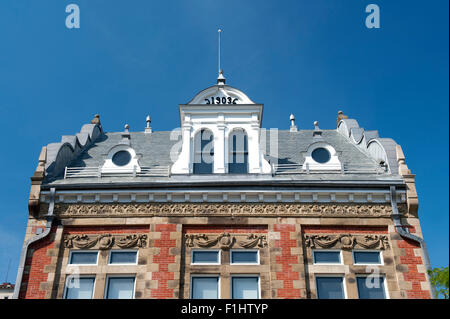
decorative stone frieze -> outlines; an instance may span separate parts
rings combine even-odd
[[[55,208],[54,213],[62,218],[67,217],[88,217],[135,216],[248,216],[291,216],[295,217],[300,216],[319,217],[389,217],[392,213],[391,205],[387,204],[296,204],[278,204],[274,203],[254,204],[225,204],[213,203],[209,204],[205,203],[162,203],[130,204],[55,204]],[[399,205],[400,212],[404,214],[406,212],[405,205]],[[41,214],[45,211],[41,209]]]
[[[233,247],[236,242],[238,246],[245,248],[249,248],[258,247],[263,248],[267,246],[267,240],[265,235],[259,234],[235,234],[231,235],[228,233],[224,233],[214,236],[203,234],[185,234],[185,243],[187,247],[198,247],[203,248],[217,246],[222,249],[229,249]],[[245,236],[245,239],[241,240],[237,239],[241,236]]]
[[[306,247],[313,249],[318,248],[339,248],[349,250],[356,248],[369,249],[379,249],[384,250],[389,248],[389,241],[387,235],[376,235],[372,234],[364,235],[338,234],[340,235],[320,235],[316,234],[314,235],[305,235],[304,239]]]
[[[145,247],[147,243],[147,235],[143,234],[117,235],[106,234],[94,235],[90,235],[84,234],[80,235],[66,235],[64,239],[64,246],[67,248],[72,248],[74,247],[82,249],[94,248],[95,247],[99,249],[107,249],[111,248],[115,246],[122,248]]]

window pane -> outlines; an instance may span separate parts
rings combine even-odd
[[[323,252],[319,251],[315,251],[313,252],[314,256],[314,263],[335,263],[339,264],[341,263],[340,258],[340,251],[325,251]]]
[[[113,163],[118,166],[124,166],[128,164],[131,160],[131,154],[127,151],[118,151],[113,155],[112,160]]]
[[[232,299],[259,299],[258,286],[258,277],[232,277]]]
[[[357,264],[381,264],[380,252],[355,252],[353,253],[354,259],[354,263]]]
[[[74,251],[71,252],[70,264],[96,264],[97,262],[97,258],[98,252]]]
[[[192,262],[195,263],[218,263],[219,261],[219,252],[217,251],[192,251]]]
[[[125,277],[117,277],[113,278],[108,279],[107,299],[133,299],[134,285],[135,278],[133,277],[123,278]]]
[[[384,299],[386,298],[385,294],[384,281],[383,277],[357,277],[358,294],[360,299]]]
[[[192,277],[192,299],[218,299],[218,283],[219,277]]]
[[[316,148],[312,153],[311,155],[314,160],[315,161],[322,164],[327,162],[329,161],[331,156],[328,150],[324,148]]]
[[[345,299],[344,293],[343,286],[343,277],[316,277],[317,289],[317,295],[318,299]]]
[[[213,141],[214,137],[211,131],[207,130],[203,130],[199,133],[197,133],[194,139],[194,155],[193,174],[213,174],[214,148],[214,143]]]
[[[249,251],[251,252],[245,251],[232,251],[231,254],[231,262],[234,263],[258,263],[258,256],[256,251]]]
[[[66,287],[66,294],[65,299],[92,299],[94,284],[95,278],[85,278],[87,277],[79,278],[71,277],[67,280]]]
[[[132,252],[122,251],[111,251],[110,258],[110,264],[135,264],[136,262],[137,253],[136,251]]]
[[[248,141],[247,136],[243,130],[237,130],[232,133],[229,137],[229,156],[228,173],[235,174],[248,174]]]

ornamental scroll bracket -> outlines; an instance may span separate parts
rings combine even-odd
[[[108,249],[114,246],[121,248],[129,248],[138,247],[142,248],[146,246],[147,240],[147,235],[143,234],[119,235],[105,234],[95,235],[91,235],[83,234],[81,235],[66,235],[64,239],[64,244],[66,248],[72,248],[74,247],[82,249],[86,249],[96,247],[99,249]]]
[[[361,235],[341,234],[339,235],[305,235],[305,243],[306,247],[313,249],[318,248],[341,248],[346,250],[350,250],[355,248],[372,249],[377,249],[384,250],[390,248],[388,237],[385,235]]]
[[[253,234],[243,235],[247,237],[243,240],[240,240],[236,237],[241,235],[231,235],[225,232],[217,236],[211,237],[205,234],[185,234],[185,243],[187,247],[198,247],[205,248],[212,247],[218,245],[222,249],[226,250],[232,248],[236,244],[243,248],[249,248],[258,247],[263,248],[267,246],[267,242],[266,235]]]

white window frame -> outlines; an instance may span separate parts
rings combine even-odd
[[[93,250],[81,249],[79,250],[75,249],[69,251],[69,256],[67,264],[67,266],[98,266],[99,252],[98,250]],[[91,253],[96,252],[96,263],[94,264],[84,264],[86,263],[79,264],[75,263],[71,263],[72,258],[72,254],[73,252],[77,253],[81,253],[86,252]]]
[[[260,254],[259,249],[230,249],[230,265],[260,265]],[[233,263],[232,258],[232,254],[235,252],[256,252],[257,256],[257,262],[255,263]]]
[[[233,299],[233,278],[244,277],[250,277],[257,278],[258,280],[258,295],[257,299],[261,299],[261,284],[260,275],[258,274],[231,274],[230,277],[230,298]]]
[[[340,249],[313,249],[312,252],[312,256],[313,264],[316,265],[343,265],[343,261],[342,250]],[[339,252],[339,263],[317,263],[315,259],[315,252]]]
[[[138,263],[139,254],[139,250],[126,249],[122,250],[114,249],[116,250],[110,250],[108,256],[108,266],[120,266],[133,265],[137,265]],[[136,259],[135,263],[111,263],[111,256],[112,252],[135,252],[136,254]]]
[[[385,274],[381,274],[377,275],[374,276],[376,276],[380,278],[382,278],[383,282],[384,290],[386,298],[384,299],[390,299],[389,292],[387,285],[387,282]],[[357,274],[356,277],[364,277],[373,276],[375,275],[373,274]],[[356,282],[356,285],[358,297],[359,300],[359,291],[357,283],[357,280]]]
[[[341,277],[342,279],[343,288],[344,294],[344,299],[348,299],[347,291],[347,287],[345,278],[345,274],[339,273],[335,273],[337,274],[315,274],[314,277],[315,284],[316,298],[319,299],[318,296],[318,291],[317,278],[330,277]]]
[[[108,274],[106,277],[106,279],[104,291],[104,295],[103,299],[107,299],[107,295],[109,286],[109,279],[112,278],[134,278],[133,296],[132,299],[135,299],[136,287],[137,278],[136,274]]]
[[[381,250],[352,250],[352,257],[353,265],[360,266],[383,266],[384,264],[384,260],[383,255]],[[356,263],[354,255],[355,252],[378,252],[379,254],[380,259],[380,263]]]
[[[81,278],[94,278],[93,288],[92,293],[92,298],[90,299],[94,299],[96,286],[97,277],[96,274],[87,274],[85,275],[78,275],[80,279]],[[63,299],[66,299],[68,287],[67,286],[67,282],[69,278],[73,276],[73,274],[66,274],[66,277],[64,287]]]
[[[197,278],[195,277],[201,278],[205,277],[218,278],[217,285],[218,292],[217,295],[218,295],[217,299],[221,299],[221,278],[220,274],[191,274],[190,277],[190,299],[193,299],[193,278]]]
[[[192,249],[190,253],[191,255],[190,257],[191,265],[221,265],[221,250],[219,249]],[[218,254],[218,262],[211,263],[207,262],[200,262],[194,263],[194,257],[193,259],[194,252],[217,252]]]

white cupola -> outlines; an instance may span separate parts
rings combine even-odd
[[[179,105],[180,118],[182,134],[182,148],[178,158],[171,168],[171,174],[219,174],[234,173],[271,174],[271,166],[264,158],[259,146],[263,106],[254,102],[245,94],[241,91],[225,84],[225,78],[221,69],[216,84],[207,88],[198,93],[189,103]]]

